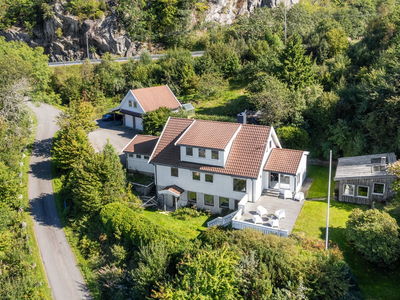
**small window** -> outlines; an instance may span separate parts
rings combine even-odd
[[[192,172],[192,179],[195,180],[200,180],[200,173],[198,172]]]
[[[132,103],[134,104],[134,108],[137,108],[137,102]]]
[[[132,107],[132,101],[130,99],[128,103],[129,107]]]
[[[137,158],[141,159],[141,155],[138,155],[137,153],[136,158]]]
[[[219,157],[219,152],[216,150],[212,150],[211,155],[212,153],[211,157],[212,155],[212,159],[217,159],[218,161]]]
[[[199,151],[199,157],[205,158],[206,156],[206,149],[202,148],[200,148]]]
[[[382,195],[384,194],[385,186],[385,184],[379,183],[374,183],[373,188],[373,194]]]
[[[357,195],[359,197],[368,197],[369,188],[366,186],[358,186]]]
[[[229,198],[223,197],[219,197],[219,201],[221,209],[222,208],[228,208],[229,210]]]
[[[233,190],[235,191],[242,192],[246,192],[246,180],[242,179],[240,179],[234,178],[233,181]]]
[[[355,186],[353,185],[348,184],[344,184],[343,189],[343,195],[352,196],[354,196],[354,192]]]
[[[205,194],[204,197],[205,205],[212,206],[214,206],[214,197],[213,195],[209,195]]]
[[[194,203],[198,202],[197,201],[197,194],[196,192],[192,192],[188,191],[188,201]]]
[[[129,157],[133,157],[134,155],[130,153],[128,155]]]
[[[213,181],[213,175],[211,174],[205,174],[205,181],[208,182],[212,183]]]
[[[171,176],[174,177],[178,177],[178,168],[172,168],[171,166]]]
[[[145,155],[144,158],[145,159],[147,159],[148,161],[149,158],[150,157]]]
[[[378,158],[373,158],[371,159],[371,163],[379,163],[380,165],[381,161],[381,158],[380,157]]]
[[[272,146],[272,141],[269,141],[269,147],[271,150]]]
[[[189,156],[193,156],[193,148],[191,147],[186,147],[186,155]]]

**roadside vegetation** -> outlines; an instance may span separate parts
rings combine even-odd
[[[47,58],[43,54],[43,49],[38,48],[33,50],[22,43],[5,43],[4,38],[0,38],[0,138],[2,142],[0,146],[0,299],[52,299],[36,241],[30,209],[28,194],[28,180],[29,162],[35,135],[36,119],[23,100],[26,95],[33,97],[39,94],[43,86],[38,77],[43,69],[43,80],[48,79],[49,69],[46,62]]]

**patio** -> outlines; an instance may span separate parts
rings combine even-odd
[[[284,199],[282,195],[277,196],[271,193],[264,191],[262,196],[255,203],[249,202],[246,203],[245,210],[246,212],[241,216],[240,221],[248,222],[253,224],[253,215],[257,215],[257,206],[262,206],[267,209],[268,213],[268,217],[263,215],[262,219],[263,223],[261,224],[264,226],[269,226],[269,219],[274,212],[284,208],[286,217],[285,219],[279,219],[279,229],[283,229],[288,231],[288,234],[290,234],[294,226],[305,200],[301,201],[301,202],[290,199]]]

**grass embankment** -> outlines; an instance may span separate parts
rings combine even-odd
[[[25,222],[28,224],[26,228],[29,238],[28,242],[31,250],[31,259],[30,264],[36,263],[36,267],[34,270],[37,279],[41,284],[42,299],[52,299],[51,291],[48,282],[46,274],[41,258],[39,248],[37,243],[35,234],[34,230],[34,226],[32,217],[29,211],[23,212]],[[23,201],[25,201],[28,207],[29,197],[28,192],[29,180],[29,168],[31,155],[35,138],[37,125],[37,121],[36,117],[32,111],[31,116],[33,121],[32,126],[33,130],[30,137],[28,141],[27,149],[25,152],[25,156],[22,160],[23,164],[22,168],[23,178],[23,184],[24,184],[22,189]]]
[[[400,278],[400,266],[393,270],[377,267],[362,258],[347,241],[344,235],[347,220],[352,209],[357,208],[365,210],[369,208],[368,206],[341,202],[332,200],[330,208],[329,229],[329,240],[334,243],[337,243],[343,252],[345,260],[349,265],[357,279],[366,299],[398,299],[400,294],[400,286],[397,279]],[[296,222],[293,233],[305,234],[308,238],[325,239],[326,224],[327,200],[319,200],[317,201],[306,201]],[[325,185],[325,198],[327,194],[328,176],[329,171],[328,167],[308,166],[308,176],[314,178],[313,184],[308,194],[322,196]],[[400,212],[399,199],[386,206],[381,208],[399,220]],[[331,174],[334,175],[334,170]],[[315,181],[318,184],[314,185]]]
[[[190,239],[195,239],[199,234],[207,229],[207,222],[212,219],[208,216],[195,217],[188,220],[180,220],[175,217],[168,214],[160,213],[160,211],[148,209],[144,211],[144,215],[151,220],[156,223],[160,225],[170,229],[183,236]]]

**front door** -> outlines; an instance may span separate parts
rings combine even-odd
[[[279,189],[279,174],[277,173],[272,173],[271,171],[270,176],[270,185],[269,187],[273,189]]]

